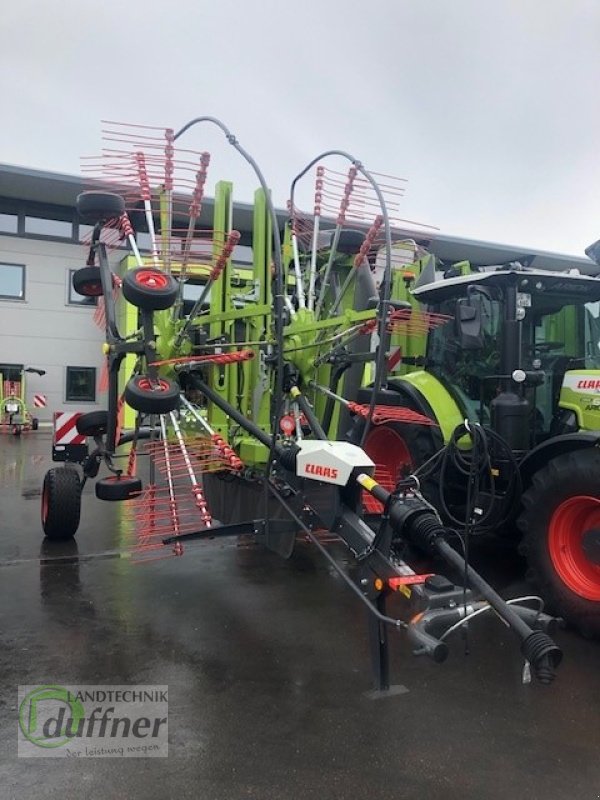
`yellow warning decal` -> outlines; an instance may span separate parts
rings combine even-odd
[[[369,476],[363,473],[357,476],[357,482],[365,489],[370,492],[379,485],[378,482]]]

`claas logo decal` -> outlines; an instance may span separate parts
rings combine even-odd
[[[309,463],[305,465],[305,473],[308,474],[332,479],[333,480],[337,479],[338,475],[338,469],[321,465]]]
[[[591,389],[600,390],[600,380],[596,379],[583,379],[578,381],[577,386],[578,389]]]

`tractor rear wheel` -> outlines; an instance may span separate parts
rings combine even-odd
[[[400,478],[416,469],[435,453],[437,448],[429,429],[421,425],[393,422],[388,422],[380,425],[373,425],[368,432],[363,448],[376,465],[374,478],[388,491],[393,491]],[[380,514],[383,506],[368,493],[363,492],[364,511],[369,514]]]
[[[536,584],[553,611],[563,617],[585,635],[600,636],[600,481],[600,452],[595,448],[561,455],[553,459],[535,475],[531,487],[522,495],[524,510],[517,523],[523,534],[520,550],[528,562],[528,577]]]
[[[67,467],[50,469],[45,475],[42,492],[41,517],[42,525],[45,535],[51,540],[62,540],[71,539],[75,534],[79,525],[81,505],[81,483],[77,471]]]

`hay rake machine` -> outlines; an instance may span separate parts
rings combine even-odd
[[[520,602],[505,602],[448,542],[450,534],[412,476],[380,475],[361,445],[371,427],[392,420],[415,426],[432,425],[431,419],[408,408],[377,404],[378,391],[405,354],[393,343],[417,340],[450,318],[422,311],[406,292],[412,276],[403,269],[403,248],[392,241],[392,229],[407,227],[397,216],[402,182],[368,172],[358,160],[340,150],[322,153],[293,180],[283,233],[259,166],[219,120],[201,116],[178,131],[106,123],[103,155],[85,162],[91,185],[78,199],[79,216],[93,226],[86,266],[74,273],[74,289],[100,298],[100,320],[105,328],[107,410],[81,415],[76,426],[96,444],[82,462],[49,470],[44,480],[41,523],[50,539],[72,538],[78,528],[82,486],[104,467],[108,475],[95,481],[97,498],[124,502],[137,535],[130,554],[139,561],[182,555],[188,542],[249,534],[285,558],[291,555],[298,533],[307,537],[367,608],[376,691],[389,690],[388,628],[405,632],[417,651],[441,662],[448,656],[447,636],[483,610],[493,609],[517,635],[525,658],[540,681],[551,682],[562,654],[549,635],[557,620]],[[211,156],[180,147],[181,137],[199,123],[215,125],[252,169],[259,183],[246,230],[236,231],[231,183],[217,182],[212,202],[205,200],[205,189]],[[450,575],[417,574],[406,558],[409,547],[446,561]],[[344,543],[356,558],[356,570],[347,575],[324,544],[322,532]],[[315,174],[313,215],[300,212],[295,201],[308,173]],[[110,249],[125,244],[130,248],[119,276],[108,266]],[[403,619],[391,616],[386,605],[393,594],[407,603]],[[370,383],[374,387],[368,405],[353,401],[360,387]],[[327,169],[329,159],[349,163],[347,173]],[[251,245],[251,263],[240,263],[240,247]],[[148,461],[148,479],[144,487],[137,468]]]

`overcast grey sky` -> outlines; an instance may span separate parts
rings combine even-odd
[[[578,254],[600,234],[600,1],[590,0],[307,0],[297,3],[274,0],[173,0],[165,3],[74,0],[23,0],[3,3],[1,19],[0,78],[3,123],[0,127],[0,162],[79,174],[79,156],[99,151],[101,118],[178,127],[199,114],[220,116],[261,164],[278,205],[285,204],[290,178],[312,157],[328,147],[349,150],[369,168],[408,178],[408,190],[402,204],[403,216],[438,226],[444,233]],[[189,147],[216,152],[227,148],[214,133],[189,134]],[[218,175],[236,180],[238,199],[249,199],[251,183],[243,168],[240,175]]]

